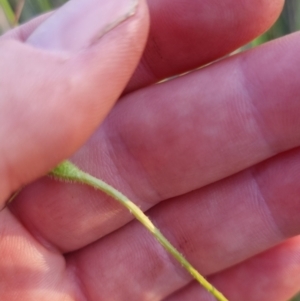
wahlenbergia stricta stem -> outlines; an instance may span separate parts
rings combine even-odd
[[[79,168],[69,161],[64,161],[51,171],[49,175],[55,178],[63,180],[67,180],[88,185],[105,193],[119,202],[131,212],[137,220],[141,222],[166,250],[193,276],[196,281],[197,281],[219,301],[228,301],[228,299],[206,280],[184,257],[164,236],[160,231],[143,212],[141,209],[120,192],[103,181],[79,169]]]

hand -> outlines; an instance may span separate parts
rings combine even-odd
[[[280,12],[282,1],[229,1],[224,2],[149,0],[151,28],[144,56],[121,98],[102,124],[98,127],[125,86],[142,50],[147,28],[146,8],[141,1],[136,14],[104,36],[93,46],[81,51],[61,44],[66,38],[70,26],[54,29],[52,23],[67,19],[64,10],[46,20],[40,19],[3,38],[0,57],[1,70],[6,70],[0,77],[2,106],[0,111],[2,123],[2,180],[1,199],[3,203],[11,192],[41,175],[77,149],[98,126],[97,131],[72,158],[81,168],[108,182],[133,199],[154,221],[178,249],[231,300],[285,301],[300,289],[300,248],[298,212],[300,207],[298,177],[300,153],[299,148],[299,58],[300,36],[295,34],[253,50],[218,62],[208,67],[159,85],[154,85],[158,80],[199,67],[219,58],[251,40],[269,27]],[[114,201],[87,187],[69,183],[60,183],[44,177],[25,188],[10,206],[1,212],[0,272],[3,283],[0,293],[3,300],[121,300],[213,300],[165,252],[132,216]],[[16,78],[20,86],[16,92],[12,82]],[[21,38],[37,48],[20,43]],[[82,13],[79,20],[87,20]]]

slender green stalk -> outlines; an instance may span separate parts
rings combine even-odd
[[[229,301],[225,297],[200,274],[166,238],[163,235],[137,205],[136,205],[120,192],[111,186],[101,180],[94,177],[89,174],[84,172],[69,161],[65,161],[59,165],[49,173],[49,175],[59,179],[63,179],[86,184],[102,191],[116,200],[128,209],[134,216],[138,220],[145,226],[165,249],[188,271],[199,283],[219,301]]]
[[[0,5],[2,8],[10,25],[13,25],[15,21],[15,14],[9,2],[7,1],[9,0],[0,0]]]

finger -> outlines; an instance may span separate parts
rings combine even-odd
[[[298,69],[300,44],[300,32],[253,50],[220,62],[201,70],[166,83],[147,88],[126,97],[115,108],[102,128],[105,134],[113,163],[118,169],[119,175],[135,193],[138,199],[153,202],[183,194],[214,182],[244,169],[279,153],[300,146],[300,134],[298,130],[300,123],[298,116],[300,112],[299,89],[300,74]],[[92,143],[101,143],[104,135],[100,133]],[[95,154],[94,160],[101,161],[101,154]],[[89,170],[92,161],[83,168]],[[82,152],[87,156],[88,147]],[[95,175],[106,176],[99,171]]]
[[[146,39],[147,27],[147,9],[143,1],[137,6],[134,0],[124,0],[115,7],[114,2],[84,1],[73,0],[49,18],[30,35],[26,45],[10,39],[1,40],[0,56],[1,108],[0,118],[2,125],[0,130],[1,152],[0,174],[2,179],[0,186],[2,204],[11,192],[45,173],[57,163],[71,154],[86,140],[106,116],[124,88],[138,62]],[[13,80],[18,80],[18,88]]]
[[[229,176],[285,150],[299,145],[299,118],[300,104],[298,100],[300,76],[298,70],[299,35],[296,34],[258,49],[224,61],[174,81],[142,90],[129,95],[117,104],[104,124],[74,158],[75,162],[84,170],[106,181],[116,187],[145,210],[165,199],[184,194]],[[26,190],[17,203],[20,208],[20,216],[26,225],[39,230],[46,239],[66,251],[74,250],[94,241],[123,225],[133,217],[110,200],[93,190],[74,185],[58,184],[45,180]],[[39,208],[39,215],[31,208]]]
[[[221,6],[219,2],[191,1],[186,2],[165,0],[164,1],[148,0],[152,20],[150,34],[142,60],[133,77],[126,89],[127,92],[143,87],[164,78],[188,71],[217,59],[245,44],[268,29],[279,15],[283,5],[283,0],[269,1],[271,0],[257,1],[242,0],[238,2],[231,0],[226,0]],[[10,32],[5,36],[18,36],[25,40],[31,31],[43,20],[49,16],[45,15],[34,20],[16,30]]]
[[[298,180],[300,161],[300,150],[286,154],[285,160],[279,157],[254,168],[202,189],[163,203],[155,207],[149,212],[150,216],[155,223],[177,248],[200,272],[206,276],[218,273],[242,262],[282,242],[291,236],[300,233],[300,224],[298,216],[299,208],[299,202],[298,197],[300,188]],[[146,300],[150,296],[156,300],[160,300],[188,284],[191,280],[190,276],[183,271],[181,266],[174,261],[157,242],[138,222],[133,222],[126,226],[85,248],[74,253],[70,257],[70,265],[78,270],[78,275],[84,275],[83,284],[95,299],[110,297],[114,300]],[[109,280],[114,276],[114,282],[108,285]],[[126,289],[132,287],[135,282],[135,290]],[[122,294],[117,288],[121,288]]]
[[[0,299],[8,301],[19,300],[29,301],[32,300],[50,300],[55,301],[66,300],[70,301],[75,300],[74,295],[77,294],[76,301],[81,295],[80,291],[75,285],[73,276],[66,274],[66,267],[64,258],[54,250],[50,250],[42,246],[6,208],[0,212],[0,237],[1,241],[0,248],[1,255],[0,262],[1,278]]]
[[[197,1],[148,0],[151,17],[151,24],[150,33],[145,52],[141,62],[127,88],[127,92],[134,90],[158,81],[199,67],[215,60],[227,54],[250,41],[264,32],[274,23],[280,12],[283,6],[284,1],[280,0],[266,0],[262,1],[256,0],[247,0],[237,1],[233,0],[219,1],[207,1],[203,0]]]
[[[300,288],[300,238],[296,237],[276,247],[230,269],[209,278],[231,301],[245,300],[246,301],[267,301],[271,300],[276,301],[284,301],[288,300],[298,292]],[[212,297],[199,286],[199,284],[193,282],[182,290],[165,299],[165,301],[195,301],[199,300],[204,301],[212,300]]]
[[[9,39],[16,39],[25,43],[27,39],[39,25],[41,25],[45,20],[51,16],[53,12],[49,12],[35,18],[26,23],[11,30],[7,32],[3,35],[0,38],[0,40]]]

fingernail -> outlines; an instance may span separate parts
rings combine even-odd
[[[134,14],[137,8],[139,0],[71,0],[55,12],[31,34],[26,42],[39,48],[61,51],[77,51],[88,47],[103,36],[103,35]]]

